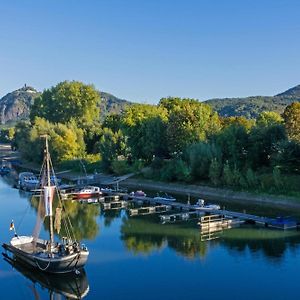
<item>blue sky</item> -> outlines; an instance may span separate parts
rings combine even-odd
[[[165,0],[47,0],[9,0],[0,2],[0,97],[26,83],[42,90],[64,80],[78,80],[95,85],[98,89],[112,93],[119,97],[138,102],[157,103],[161,97],[170,96],[191,97],[203,100],[216,97],[230,97],[256,95],[273,95],[300,83],[300,1],[292,0]]]

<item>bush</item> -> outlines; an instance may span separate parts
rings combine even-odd
[[[112,162],[111,167],[112,171],[117,175],[123,175],[131,172],[130,168],[125,160],[119,160],[121,161],[116,160]]]
[[[222,166],[219,161],[215,158],[213,159],[212,159],[209,170],[209,177],[212,183],[216,186],[220,183],[220,179],[222,171]]]
[[[161,174],[160,179],[164,181],[174,181],[178,180],[179,181],[183,181],[187,182],[190,181],[190,171],[185,162],[181,160],[171,160],[166,163],[166,164],[161,170]]]

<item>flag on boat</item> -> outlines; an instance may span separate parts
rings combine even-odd
[[[48,186],[44,187],[44,193],[45,211],[45,216],[51,216],[53,215],[52,210],[52,206],[53,198],[54,194],[55,186]]]
[[[14,225],[14,221],[12,219],[12,222],[10,224],[10,228],[9,229],[10,231],[15,229]]]

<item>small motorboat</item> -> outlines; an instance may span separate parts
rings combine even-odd
[[[11,171],[11,169],[7,166],[4,166],[0,167],[0,174],[1,176],[8,175]]]
[[[195,205],[193,205],[191,206],[195,209],[202,210],[219,210],[221,209],[220,205],[214,204],[205,204],[205,201],[202,199],[198,199]]]
[[[137,191],[132,192],[131,191],[130,196],[137,197],[146,197],[146,193],[145,192],[141,190],[137,190]]]
[[[175,200],[177,199],[172,196],[165,193],[164,196],[160,196],[159,193],[156,197],[152,198],[155,200],[164,201],[170,201],[172,202],[177,201]]]
[[[88,186],[78,191],[73,193],[74,198],[78,199],[82,199],[95,198],[99,197],[102,193],[99,187],[93,186]]]
[[[31,172],[21,172],[19,175],[18,185],[20,189],[26,190],[29,191],[36,189],[40,187],[40,182],[36,176]]]

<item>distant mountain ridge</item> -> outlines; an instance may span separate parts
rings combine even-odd
[[[300,101],[300,85],[298,85],[284,92],[274,96],[256,96],[241,98],[226,98],[210,99],[203,102],[208,104],[222,116],[226,117],[233,116],[243,116],[247,118],[256,118],[261,112],[266,111],[274,111],[279,113],[283,112],[286,106],[294,102]]]
[[[24,120],[29,118],[30,108],[33,103],[35,98],[42,94],[36,90],[32,87],[24,85],[26,86],[9,93],[0,99],[0,124],[6,124],[10,122],[14,122],[25,119]],[[132,104],[131,102],[123,99],[120,99],[111,94],[104,92],[99,92],[101,97],[100,110],[101,110],[100,117],[103,120],[106,115],[110,113],[119,113],[124,110],[125,106]]]
[[[285,107],[293,102],[300,101],[300,84],[294,87],[289,89],[284,92],[274,96],[256,96],[240,98],[220,98],[207,100],[203,102],[209,105],[222,116],[226,117],[233,116],[243,116],[247,118],[256,118],[262,111],[274,111],[280,113],[284,111]],[[41,93],[32,87],[24,85],[25,86],[4,96],[0,100],[0,120],[1,124],[5,124],[9,122],[15,122],[22,119],[27,119],[29,116],[30,108],[34,101]],[[128,105],[132,105],[132,102],[117,97],[109,93],[103,92],[99,92],[101,97],[100,107],[101,111],[100,119],[103,120],[106,115],[110,113],[120,113]]]

